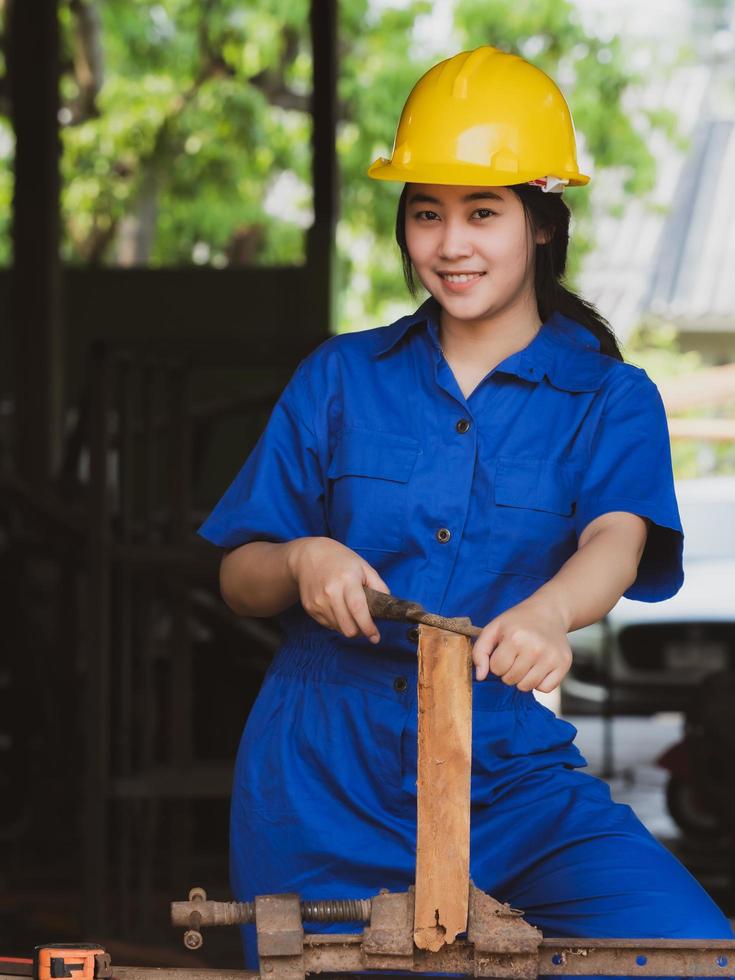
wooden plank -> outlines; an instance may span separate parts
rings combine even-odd
[[[417,831],[416,897],[414,925],[414,940],[418,948],[437,951],[467,929],[469,884],[470,784],[471,756],[471,640],[467,637],[422,624],[419,628]]]

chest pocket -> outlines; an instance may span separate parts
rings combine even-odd
[[[409,516],[410,478],[420,451],[420,443],[412,437],[370,430],[350,429],[342,432],[328,467],[327,474],[329,482],[328,513],[329,526],[333,537],[350,547],[361,550],[401,551],[404,547]]]
[[[490,539],[487,554],[487,569],[495,573],[520,574],[545,580],[553,576],[575,551],[577,546],[574,513],[580,473],[568,464],[553,460],[543,460],[501,456],[497,461],[493,495],[490,508]]]

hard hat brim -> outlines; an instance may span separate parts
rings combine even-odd
[[[546,177],[548,174],[535,171],[521,172],[498,171],[492,168],[469,164],[454,163],[450,165],[421,165],[409,168],[396,166],[387,159],[379,156],[368,168],[367,174],[371,179],[409,183],[425,183],[445,185],[484,186],[508,186]],[[590,181],[590,177],[578,172],[566,172],[552,175],[569,181],[569,186],[584,186]]]

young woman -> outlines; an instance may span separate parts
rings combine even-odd
[[[238,901],[263,893],[297,892],[306,898],[366,897],[380,889],[403,890],[415,880],[416,632],[397,622],[374,623],[366,605],[364,585],[418,601],[429,610],[486,625],[474,646],[471,876],[477,886],[520,909],[549,936],[732,937],[727,921],[690,874],[648,833],[628,807],[612,802],[606,784],[584,772],[573,726],[540,705],[531,692],[557,688],[572,663],[567,633],[602,618],[622,595],[645,601],[665,600],[682,585],[682,533],[674,494],[666,420],[658,391],[643,371],[622,361],[614,336],[599,313],[563,286],[570,217],[560,191],[589,181],[578,171],[572,122],[564,98],[550,78],[518,57],[483,46],[441,62],[418,81],[404,109],[391,159],[373,163],[371,177],[405,181],[397,218],[397,236],[410,286],[416,275],[431,296],[415,313],[385,327],[332,337],[301,362],[278,402],[261,439],[199,533],[222,547],[221,588],[227,605],[244,616],[280,616],[285,636],[248,719],[236,764],[231,819],[232,884]],[[256,965],[250,926],[245,931],[248,964]]]

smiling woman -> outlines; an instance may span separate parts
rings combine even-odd
[[[602,618],[623,595],[649,602],[672,596],[682,585],[682,535],[673,484],[666,420],[660,396],[644,371],[623,362],[613,334],[599,313],[563,285],[570,219],[560,191],[589,180],[577,170],[573,125],[563,96],[551,79],[523,59],[485,46],[435,65],[414,87],[401,118],[391,159],[375,161],[369,176],[404,182],[396,229],[409,285],[418,277],[431,295],[415,312],[387,326],[330,338],[304,360],[285,389],[257,446],[199,533],[227,550],[221,565],[222,593],[231,608],[244,615],[280,615],[285,634],[243,736],[236,766],[231,823],[233,889],[237,898],[296,890],[304,897],[363,897],[384,888],[405,891],[414,879],[416,832],[416,635],[402,623],[372,621],[363,587],[412,598],[428,610],[485,624],[471,653],[475,664],[471,849],[471,878],[496,898],[527,910],[527,919],[553,936],[731,938],[727,920],[683,867],[646,832],[631,810],[613,803],[605,784],[579,770],[586,764],[573,742],[575,729],[540,706],[532,692],[556,689],[573,661],[567,634]],[[252,926],[243,933],[249,966],[258,961]]]

